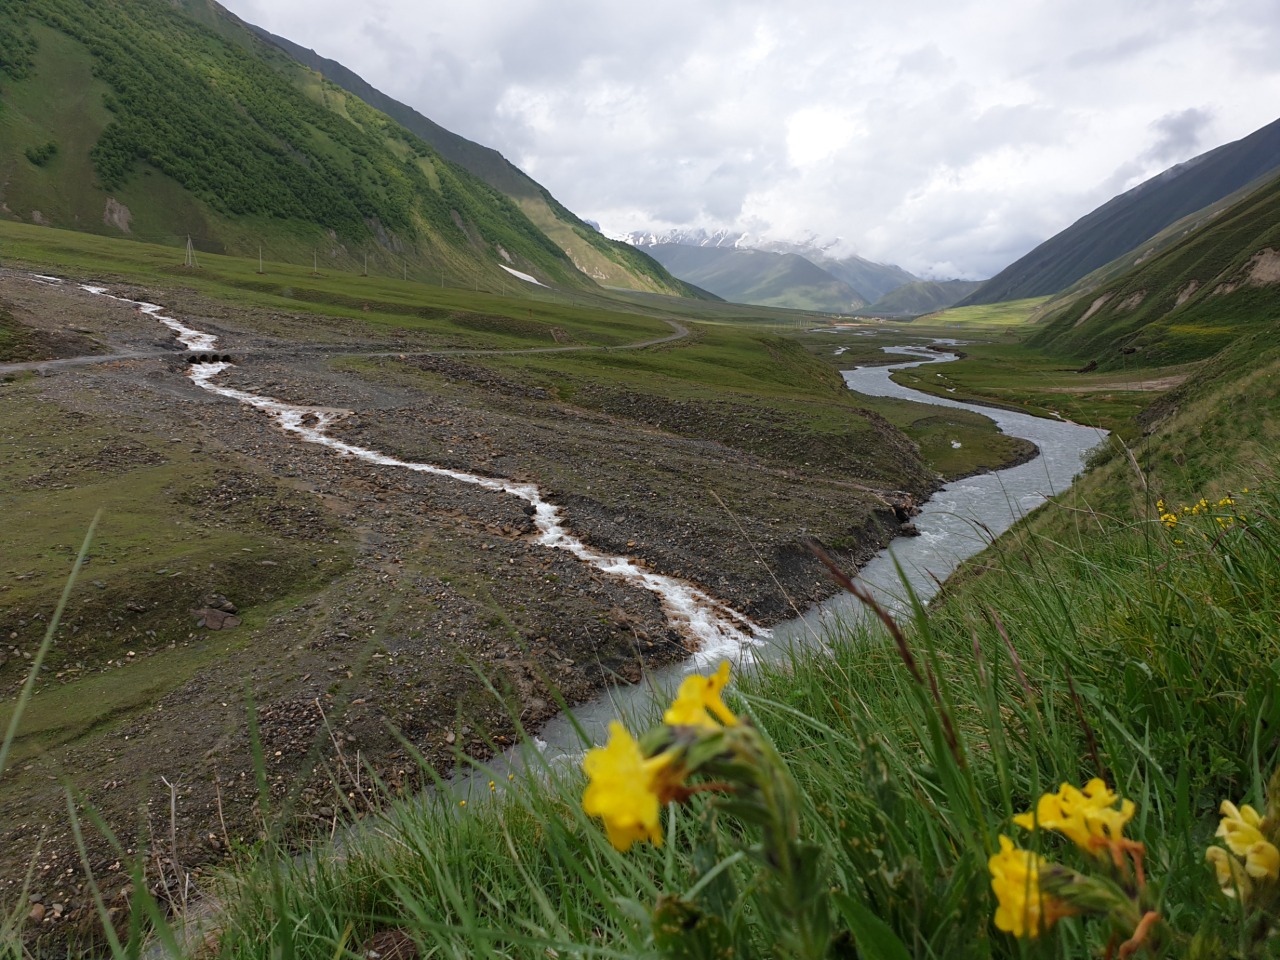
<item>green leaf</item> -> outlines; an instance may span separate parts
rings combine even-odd
[[[843,892],[834,892],[832,897],[855,939],[861,956],[875,960],[911,960],[911,954],[889,926],[871,911],[865,904]]]

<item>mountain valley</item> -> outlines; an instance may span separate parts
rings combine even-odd
[[[0,618],[0,956],[129,954],[149,926],[238,903],[243,912],[179,955],[237,955],[236,935],[281,955],[428,956],[432,935],[480,930],[469,944],[523,956],[651,955],[656,922],[626,883],[693,887],[682,931],[719,936],[697,911],[757,869],[761,857],[720,847],[676,853],[712,816],[669,815],[669,848],[631,861],[586,824],[574,768],[514,784],[509,799],[480,767],[480,803],[429,791],[531,737],[561,711],[714,647],[713,637],[754,638],[843,591],[842,580],[900,536],[928,545],[912,518],[947,483],[1035,460],[1040,451],[974,412],[921,402],[929,394],[1107,429],[1081,480],[999,537],[971,523],[977,557],[884,636],[841,624],[843,640],[735,675],[732,711],[755,716],[814,798],[804,827],[877,913],[829,952],[907,956],[913,930],[933,923],[920,956],[960,943],[991,950],[987,903],[992,840],[1041,785],[1093,771],[1145,800],[1153,874],[1177,859],[1184,878],[1200,867],[1218,796],[1260,794],[1263,766],[1280,761],[1274,700],[1238,680],[1277,664],[1269,579],[1199,588],[1196,569],[1234,571],[1236,550],[1268,551],[1268,505],[1236,509],[1236,498],[1273,482],[1280,390],[1280,121],[1177,166],[1100,206],[987,281],[931,280],[824,245],[693,229],[608,237],[495,150],[452,133],[337,62],[245,22],[212,0],[8,0],[0,8]],[[960,359],[893,372],[916,400],[853,394],[840,371],[895,363],[904,344],[922,356],[953,350]],[[304,850],[336,879],[335,911],[289,902],[275,869]],[[420,850],[387,812],[400,801],[455,846]],[[410,849],[441,912],[399,895],[416,882],[384,866]],[[323,845],[359,822],[378,825],[356,855]],[[485,890],[482,847],[521,880]],[[1252,640],[1221,651],[1204,623],[1227,623]],[[1196,882],[1216,896],[1212,872],[1159,889],[1181,905]],[[442,894],[451,855],[474,902]],[[928,823],[895,861],[896,830],[919,815]],[[737,724],[668,734],[701,747]],[[1116,586],[1141,566],[1156,600]],[[839,678],[802,679],[832,652]],[[375,949],[410,929],[413,953]],[[555,929],[554,892],[573,921]],[[1208,535],[1185,534],[1204,506]]]

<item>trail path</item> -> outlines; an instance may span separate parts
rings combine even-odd
[[[293,345],[286,347],[255,347],[237,351],[242,356],[309,353],[375,357],[428,357],[433,356],[551,354],[581,352],[604,352],[637,350],[674,342],[689,336],[690,330],[678,321],[663,319],[674,331],[667,336],[614,346],[579,345],[501,349],[451,349],[396,351],[352,348],[348,345],[335,346],[323,345]],[[170,349],[154,348],[148,349],[114,350],[108,353],[94,353],[54,359],[0,364],[0,376],[29,372],[49,373],[62,368],[111,363],[129,360],[170,357],[175,352]]]

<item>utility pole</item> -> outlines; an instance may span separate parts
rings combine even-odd
[[[364,257],[364,267],[363,276],[368,277],[368,257],[367,252]]]
[[[259,275],[263,275],[264,273],[263,257],[262,248],[259,244],[259,270],[257,271]]]
[[[187,240],[185,261],[184,266],[188,268],[194,268],[198,265],[195,260],[194,251],[192,240],[189,234]]]
[[[318,255],[315,249],[313,249],[313,276],[318,276]]]

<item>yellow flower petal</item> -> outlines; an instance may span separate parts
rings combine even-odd
[[[1110,844],[1123,839],[1123,828],[1134,816],[1135,806],[1131,800],[1121,800],[1100,778],[1094,778],[1081,790],[1068,783],[1063,783],[1056,794],[1045,794],[1039,799],[1034,813],[1021,814],[1013,818],[1013,823],[1028,829],[1037,827],[1058,832],[1086,851],[1097,853]],[[1114,805],[1118,800],[1120,804],[1118,810]]]
[[[992,877],[991,886],[997,898],[997,908],[994,919],[997,928],[1018,937],[1036,938],[1043,930],[1048,930],[1058,919],[1073,912],[1068,904],[1043,894],[1039,884],[1039,875],[1045,864],[1044,860],[1032,852],[1016,848],[1008,837],[1001,835],[999,839],[1001,850],[989,858],[989,871]]]
[[[584,812],[603,819],[608,838],[617,850],[626,851],[636,841],[646,839],[658,846],[662,843],[660,789],[664,779],[664,769],[672,762],[669,753],[645,759],[638,743],[619,722],[610,723],[610,735],[606,746],[589,750],[582,764],[590,780],[582,800]]]
[[[1222,817],[1215,835],[1225,840],[1227,847],[1238,856],[1246,856],[1251,848],[1259,842],[1265,842],[1265,838],[1261,832],[1262,819],[1255,809],[1247,804],[1238,807],[1229,801],[1223,800],[1220,807]]]
[[[1252,883],[1239,861],[1221,847],[1213,846],[1206,849],[1206,860],[1214,866],[1219,885],[1225,895],[1233,899],[1239,897],[1247,900],[1252,890]]]
[[[1253,878],[1275,880],[1280,878],[1280,850],[1274,845],[1265,840],[1253,844],[1246,853],[1245,871]]]
[[[730,664],[726,660],[710,678],[697,675],[687,677],[682,683],[672,704],[664,713],[663,722],[670,726],[684,726],[713,731],[723,726],[736,726],[739,720],[724,704],[721,695],[729,680]]]

